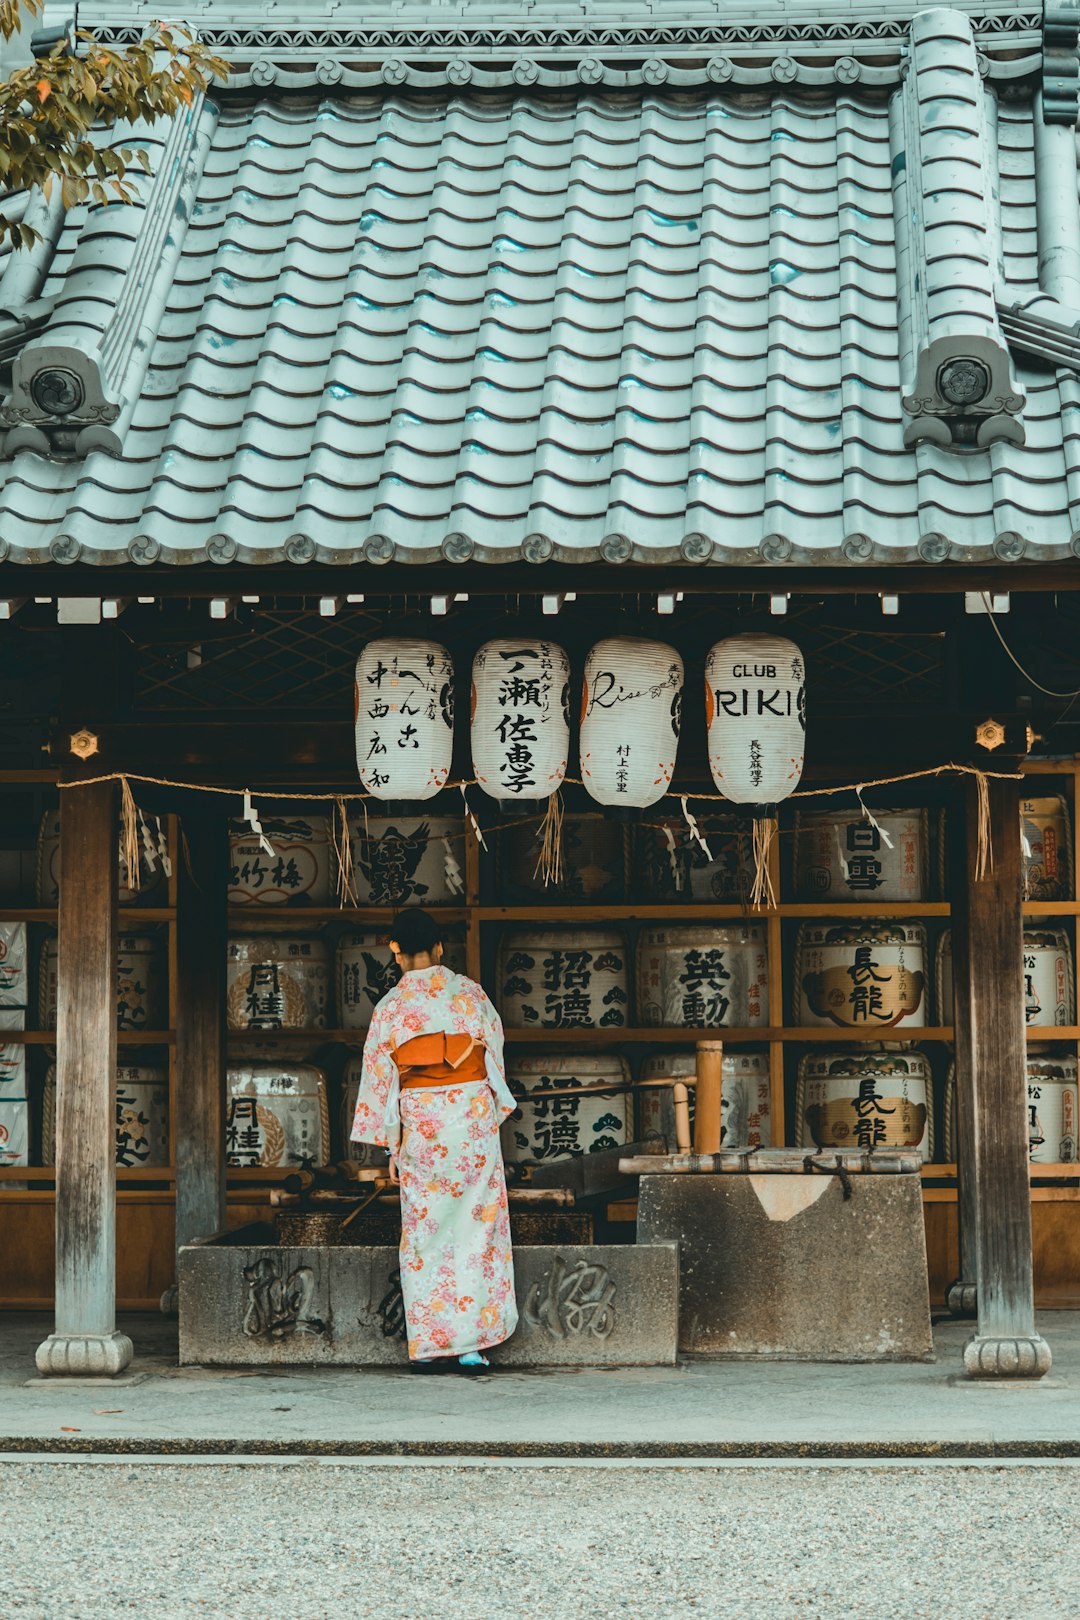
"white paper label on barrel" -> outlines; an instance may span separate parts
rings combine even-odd
[[[706,712],[710,765],[715,784],[732,802],[765,805],[784,800],[797,786],[803,771],[805,719],[805,666],[800,649],[790,640],[765,634],[751,633],[730,637],[714,646],[707,656],[705,670]]]
[[[371,1144],[350,1140],[359,1088],[363,1071],[363,1061],[361,1055],[354,1055],[347,1061],[343,1076],[339,1123],[342,1158],[365,1166],[382,1166],[387,1164],[389,1159],[388,1150]]]
[[[245,823],[233,823],[230,833],[228,904],[259,906],[301,905],[326,906],[331,900],[331,863],[328,824],[326,816],[302,818],[260,818],[264,834],[274,851],[271,857]]]
[[[1060,794],[1021,799],[1021,843],[1025,899],[1064,900],[1072,896],[1071,822],[1066,801]]]
[[[622,1027],[628,1022],[629,1000],[625,938],[617,931],[518,931],[504,936],[499,948],[498,975],[500,1012],[507,1027]]]
[[[26,1086],[26,1047],[24,1043],[4,1040],[4,1031],[22,1031],[25,1026],[25,1011],[21,1009],[0,1009],[0,1098],[23,1098],[27,1095]]]
[[[864,818],[859,810],[848,812],[797,813],[796,820],[795,853],[795,891],[800,900],[871,898],[875,901],[916,901],[928,898],[928,819],[925,811],[875,811],[873,822]]]
[[[0,1007],[25,1007],[27,1003],[27,939],[25,922],[0,922]]]
[[[755,1148],[772,1146],[769,1058],[766,1053],[725,1050],[722,1060],[721,1146]],[[693,1127],[696,1071],[696,1059],[692,1050],[646,1058],[641,1069],[641,1081],[663,1079],[669,1083],[663,1087],[643,1089],[638,1094],[639,1135],[644,1139],[651,1134],[663,1135],[673,1153],[676,1143],[674,1100],[671,1086],[676,1080],[688,1084],[689,1120]]]
[[[357,659],[355,678],[355,740],[358,771],[363,786],[376,798],[426,800],[443,789],[450,775],[453,738],[453,665],[446,648],[432,641],[398,638],[371,641]]]
[[[697,1028],[718,1027],[754,1027],[769,1023],[766,936],[763,926],[737,924],[712,927],[702,925],[644,929],[639,939],[637,967],[638,1015],[643,1025]]]
[[[610,1084],[614,1087],[626,1086],[631,1075],[624,1059],[607,1055],[560,1054],[517,1058],[508,1065],[508,1085],[520,1102],[519,1112],[503,1123],[501,1134],[505,1158],[510,1162],[545,1161],[603,1151],[631,1140],[632,1094],[626,1091],[589,1091],[584,1095],[545,1095]]]
[[[322,1070],[310,1065],[253,1064],[229,1067],[227,1074],[226,1161],[230,1166],[259,1168],[295,1167],[305,1159],[321,1165],[329,1158],[329,1117],[326,1078]]]
[[[461,817],[406,815],[390,817],[349,818],[355,891],[360,905],[403,907],[410,904],[460,903],[464,886],[460,875],[464,864],[464,831]]]
[[[580,763],[583,784],[593,799],[606,806],[645,807],[659,800],[670,786],[677,756],[684,674],[682,657],[668,644],[618,636],[597,643],[587,655],[583,684],[580,735]]]
[[[121,936],[118,942],[116,981],[117,1029],[159,1031],[168,1027],[168,996],[165,942],[160,934]],[[39,991],[39,1011],[42,1028],[55,1028],[57,1016],[58,974],[58,945],[55,937],[44,941],[41,957]]]
[[[485,792],[498,801],[535,800],[551,797],[564,780],[569,746],[569,698],[570,664],[564,649],[552,643],[523,638],[491,640],[475,653],[472,673],[471,738],[474,776]]]
[[[0,1098],[0,1166],[26,1167],[29,1163],[29,1104],[25,1099],[9,1098]]]
[[[328,951],[324,940],[309,936],[273,936],[254,934],[229,936],[227,963],[227,1006],[228,1028],[237,1030],[318,1029],[326,1027],[328,991]]]
[[[338,1014],[341,1029],[365,1029],[370,1025],[373,1008],[384,995],[400,981],[400,971],[389,949],[390,934],[388,928],[352,934],[342,937],[336,950]],[[457,936],[445,940],[442,960],[453,972],[466,972],[466,954],[464,941]]]
[[[799,1147],[917,1150],[925,1161],[933,1157],[933,1090],[930,1066],[924,1055],[918,1051],[827,1053],[803,1056],[798,1069],[797,1107]]]
[[[799,929],[795,960],[795,1024],[879,1030],[902,1026],[919,1028],[927,1023],[926,935],[923,925],[855,920],[838,925],[804,924]]]

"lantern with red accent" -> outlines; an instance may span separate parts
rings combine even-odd
[[[474,775],[482,789],[499,802],[522,802],[551,798],[565,779],[569,742],[569,660],[563,648],[548,642],[520,638],[491,640],[477,651],[472,665],[471,734]]]
[[[710,768],[717,788],[732,802],[762,807],[759,813],[764,814],[796,789],[803,771],[805,722],[805,666],[801,650],[790,640],[766,634],[740,634],[715,644],[706,658],[705,684]]]
[[[355,675],[355,737],[358,772],[364,788],[379,800],[422,800],[432,797],[445,786],[451,771],[453,739],[453,667],[449,651],[435,642],[408,638],[386,638],[369,642],[358,658]]]
[[[582,782],[595,801],[608,806],[642,808],[657,802],[669,788],[674,770],[679,739],[684,668],[679,652],[667,644],[638,638],[618,637],[599,641],[587,655],[583,682],[580,746]]]

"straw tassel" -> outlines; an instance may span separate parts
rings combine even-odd
[[[540,827],[540,850],[533,877],[541,876],[545,887],[561,884],[564,870],[563,832],[564,810],[561,791],[557,790],[550,796]]]
[[[140,841],[137,809],[127,776],[121,773],[121,846],[126,888],[134,893],[140,886]]]
[[[771,852],[778,830],[777,818],[755,816],[752,826],[752,849],[754,870],[751,894],[751,905],[758,910],[764,905],[775,905],[775,896],[771,871]]]
[[[974,875],[975,881],[982,881],[994,868],[994,863],[990,816],[988,781],[986,775],[980,771],[976,771],[977,795],[977,843]]]
[[[339,907],[355,907],[358,903],[355,887],[352,849],[349,831],[347,802],[343,795],[335,798],[335,811],[333,823],[333,848],[335,860],[336,880]]]

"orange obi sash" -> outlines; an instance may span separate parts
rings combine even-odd
[[[399,1069],[401,1089],[429,1088],[476,1082],[487,1078],[484,1046],[469,1035],[441,1033],[415,1037],[396,1049],[393,1055]]]

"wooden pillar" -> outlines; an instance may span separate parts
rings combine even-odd
[[[115,1157],[117,902],[117,785],[111,781],[61,792],[56,1095],[56,1293],[55,1330],[36,1350],[38,1371],[47,1375],[117,1375],[131,1362],[131,1339],[115,1330]]]
[[[225,1112],[226,1108],[226,958],[228,847],[227,819],[221,812],[210,810],[184,815],[177,875],[177,976],[175,1096],[176,1248],[224,1229],[226,1220]],[[176,1285],[162,1296],[162,1310],[176,1309]]]
[[[958,1276],[948,1287],[945,1303],[954,1317],[975,1317],[977,1313],[977,1202],[974,1129],[969,1085],[960,1081],[959,1076],[974,1074],[974,1062],[971,1047],[971,1021],[968,1015],[969,997],[960,990],[970,982],[970,960],[968,910],[970,879],[967,863],[967,786],[950,808],[949,871],[951,877],[952,947],[955,994],[955,1044],[957,1079],[954,1103],[954,1149],[956,1157],[958,1189],[957,1206],[960,1268]]]
[[[722,1067],[723,1043],[717,1039],[697,1042],[696,1053],[696,1083],[694,1137],[695,1151],[700,1154],[720,1153],[722,1129]]]
[[[973,778],[965,789],[965,857],[953,898],[957,1063],[957,1103],[971,1140],[973,1187],[968,1214],[974,1222],[978,1328],[963,1350],[965,1371],[973,1378],[1037,1378],[1051,1370],[1051,1349],[1035,1330],[1026,1100],[1026,1043],[1023,993],[1022,876],[1019,831],[1019,783],[988,779],[989,828],[994,864],[980,880],[976,878],[979,812],[977,784]]]

